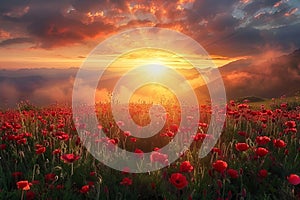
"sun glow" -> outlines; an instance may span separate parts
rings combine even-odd
[[[137,90],[131,100],[138,101],[153,102],[162,101],[162,99],[167,102],[173,97],[169,93],[171,92],[166,88],[162,88],[162,85],[158,84],[161,79],[178,85],[178,87],[184,85],[184,82],[173,76],[170,72],[177,73],[183,77],[185,81],[189,83],[194,90],[205,85],[205,82],[193,65],[182,55],[175,54],[172,52],[166,51],[159,49],[152,49],[146,48],[144,49],[138,49],[122,55],[116,59],[107,68],[99,81],[103,84],[98,86],[99,91],[105,90],[108,93],[112,92],[115,86],[120,78],[126,76],[131,80],[140,81],[150,78],[154,80],[141,90]],[[128,88],[124,86],[117,93],[121,94],[131,92]],[[182,88],[181,95],[185,95],[189,88]],[[106,95],[100,92],[98,96],[102,97]],[[203,67],[207,61],[203,59]],[[127,74],[131,71],[135,71],[129,75]],[[202,96],[207,94],[200,93]],[[95,101],[98,101],[97,97]]]
[[[161,65],[163,64],[161,64],[157,62],[157,63],[152,64],[148,65],[146,71],[145,69],[145,73],[149,73],[150,75],[157,76],[162,76],[164,74],[165,70],[165,68]]]

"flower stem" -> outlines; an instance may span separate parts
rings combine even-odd
[[[22,190],[21,199],[22,200],[24,199],[24,190]]]
[[[74,167],[72,162],[71,167],[71,176],[72,176],[74,172]]]

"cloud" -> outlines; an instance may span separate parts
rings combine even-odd
[[[101,22],[96,22],[87,25],[82,23],[77,23],[76,21],[63,19],[64,18],[60,18],[54,19],[52,18],[47,21],[47,20],[36,21],[28,26],[28,31],[33,35],[37,37],[39,42],[36,47],[45,48],[49,48],[74,44],[82,43],[85,39],[90,38],[96,37],[97,35],[106,33],[113,30],[113,26],[111,25],[105,24]],[[60,23],[55,22],[60,19]]]
[[[67,103],[71,102],[71,97],[73,85],[73,78],[77,70],[71,69],[65,71],[52,69],[37,69],[35,70],[25,69],[22,70],[11,71],[9,70],[0,70],[0,93],[1,91],[0,105],[5,105],[10,107],[14,106],[22,100],[28,100],[37,105],[46,105],[57,102],[62,103]]]
[[[29,43],[33,43],[33,40],[30,38],[10,38],[12,39],[7,39],[3,41],[0,42],[0,47],[3,46],[7,46],[15,44]]]
[[[0,39],[7,39],[11,37],[10,33],[4,30],[0,29]]]
[[[224,56],[236,56],[255,55],[259,53],[260,45],[264,46],[272,44],[278,48],[288,48],[286,52],[290,50],[291,46],[299,47],[299,41],[295,35],[300,23],[299,5],[293,1],[277,0],[248,1],[226,0],[165,0],[150,1],[146,0],[133,1],[129,0],[122,0],[100,1],[93,0],[81,1],[77,0],[63,1],[56,0],[50,1],[37,0],[29,1],[13,1],[4,1],[0,9],[0,22],[6,30],[17,36],[5,39],[16,39],[9,41],[2,41],[5,47],[23,40],[17,38],[30,38],[36,48],[52,49],[76,44],[85,45],[86,41],[105,37],[118,31],[124,30],[135,27],[152,26],[170,28],[183,32],[195,39],[212,53]],[[288,38],[288,43],[283,39]]]
[[[244,7],[244,11],[247,13],[252,14],[256,13],[258,10],[263,9],[268,7],[272,7],[277,4],[277,3],[281,1],[279,0],[262,0],[258,1],[250,1],[250,3],[249,3]],[[281,5],[284,4],[283,2]]]
[[[5,81],[0,83],[0,92],[1,90],[0,105],[1,105],[0,108],[3,106],[6,107],[11,106],[15,106],[19,99],[19,95],[20,95],[19,91],[16,89],[14,85],[10,83]]]
[[[300,51],[296,52],[292,54],[278,57],[279,52],[274,52],[270,51],[263,55],[270,59],[267,61],[261,62],[261,60],[251,60],[237,61],[221,68],[220,70],[226,87],[227,95],[231,98],[241,97],[246,96],[258,96],[267,98],[278,97],[282,95],[294,95],[299,89],[298,85],[300,84],[300,58],[299,60]]]
[[[73,82],[74,81],[66,79],[68,80],[50,81],[49,79],[49,82],[39,87],[32,91],[31,95],[27,98],[36,105],[47,105],[55,103],[69,103],[71,102],[72,94]]]
[[[12,12],[12,11],[20,9],[21,10],[20,8],[25,8],[28,4],[29,3],[25,1],[11,0],[9,1],[5,1],[1,2],[0,12],[3,13],[5,13]]]
[[[235,18],[229,13],[219,13],[214,16],[214,18],[210,21],[212,22],[207,24],[209,25],[207,26],[210,31],[217,32],[223,32],[228,30],[226,29],[232,29],[237,26],[239,21]]]

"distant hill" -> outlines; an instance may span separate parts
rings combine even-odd
[[[220,72],[223,78],[227,94],[229,98],[234,98],[246,96],[257,96],[267,98],[278,97],[282,95],[286,95],[289,96],[293,95],[300,90],[300,49],[290,54],[274,58],[260,63],[256,65],[257,61],[249,59],[243,60],[239,60],[228,64],[220,68]]]
[[[300,49],[299,49],[290,54],[280,56],[264,61],[260,61],[252,59],[243,59],[232,62],[219,68],[224,84],[226,91],[227,99],[240,99],[246,97],[273,98],[279,97],[283,95],[289,96],[293,96],[300,91]],[[201,86],[196,89],[197,94],[199,98],[209,98],[207,86]]]

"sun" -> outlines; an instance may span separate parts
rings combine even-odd
[[[114,87],[122,77],[128,77],[128,83],[131,83],[133,80],[137,82],[145,80],[151,80],[147,87],[143,87],[143,89],[138,91],[132,100],[136,101],[143,100],[147,102],[161,102],[161,99],[165,98],[172,99],[166,90],[161,88],[165,86],[159,83],[163,80],[179,86],[185,83],[173,76],[175,72],[182,76],[191,87],[191,88],[196,89],[205,86],[205,80],[197,73],[199,73],[190,62],[180,55],[160,49],[153,49],[145,48],[141,49],[137,49],[122,55],[112,62],[103,74],[100,81],[104,84],[98,86],[95,102],[100,100],[110,101],[110,96],[109,94],[113,92]],[[128,88],[124,85],[120,94],[129,93]],[[181,95],[185,95],[189,90],[189,88],[182,88]],[[200,94],[206,97],[206,90]]]
[[[162,76],[166,70],[165,66],[166,68],[166,66],[158,62],[154,63],[153,63],[146,66],[146,68],[145,72],[148,73],[150,74],[148,75],[157,76]]]

